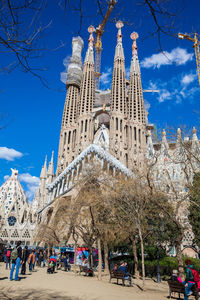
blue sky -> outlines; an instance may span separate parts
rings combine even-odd
[[[47,7],[44,11],[41,20],[44,25],[51,23],[45,31],[41,43],[47,50],[43,51],[42,56],[33,60],[33,65],[47,70],[40,73],[47,81],[49,88],[45,88],[38,79],[27,73],[23,73],[19,68],[10,73],[0,73],[1,124],[6,126],[1,130],[0,159],[0,185],[11,172],[10,167],[19,169],[19,178],[31,199],[39,181],[40,170],[46,155],[51,159],[51,151],[55,150],[55,163],[57,159],[58,146],[62,115],[66,92],[64,83],[66,70],[71,52],[71,45],[72,37],[77,35],[80,25],[80,19],[76,10],[72,12],[71,7],[67,7],[65,14],[56,1],[48,1]],[[141,65],[141,69],[143,89],[158,89],[161,93],[144,93],[145,102],[149,112],[149,121],[159,127],[186,125],[190,127],[194,126],[199,127],[200,109],[199,111],[200,89],[198,85],[194,52],[192,43],[186,40],[179,40],[172,36],[161,34],[161,44],[165,55],[160,53],[157,35],[152,36],[155,26],[146,7],[139,5],[135,5],[136,1],[119,0],[112,15],[125,21],[130,21],[122,29],[127,75],[128,76],[131,58],[131,42],[130,35],[132,31],[137,31],[139,35],[138,43],[138,53]],[[179,0],[174,4],[169,4],[169,10],[178,11],[178,15],[175,19],[175,26],[172,30],[173,34],[180,32],[200,32],[199,21],[200,2],[193,0]],[[113,22],[108,22],[102,40],[103,45],[101,88],[106,89],[110,87],[117,30]],[[87,29],[90,24],[97,26],[102,19],[97,13],[97,7],[94,0],[84,0],[83,14],[88,16],[83,18],[80,34],[84,40],[83,59],[87,48],[88,35]],[[0,53],[1,67],[3,62],[8,64],[14,59],[10,53]],[[169,21],[161,16],[157,19],[164,25]]]

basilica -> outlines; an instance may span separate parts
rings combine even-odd
[[[117,29],[117,37],[114,58],[112,81],[110,90],[103,90],[95,89],[95,75],[93,26],[88,27],[89,37],[87,51],[82,65],[82,57],[83,41],[81,37],[74,37],[72,41],[72,54],[68,68],[66,85],[67,90],[62,119],[57,162],[57,167],[54,173],[54,161],[53,152],[48,167],[46,159],[41,171],[40,183],[32,204],[33,217],[38,227],[41,223],[48,223],[58,199],[66,197],[72,200],[76,193],[75,185],[81,177],[88,165],[99,164],[103,169],[114,177],[118,174],[123,174],[128,177],[144,168],[145,164],[152,164],[153,172],[153,180],[157,188],[168,194],[171,201],[176,201],[183,199],[182,204],[177,212],[177,216],[185,226],[185,237],[181,244],[183,248],[192,245],[193,235],[188,219],[188,186],[192,181],[194,172],[199,170],[200,144],[194,127],[190,138],[182,138],[182,131],[178,129],[175,139],[168,142],[165,130],[163,130],[161,140],[155,141],[152,137],[154,126],[148,122],[147,113],[144,106],[141,76],[137,44],[138,35],[135,31],[131,34],[132,44],[132,55],[129,78],[127,78],[125,70],[125,61],[122,36],[122,29],[123,23],[119,21],[116,25]],[[31,221],[28,206],[20,216],[31,227]],[[9,210],[9,216],[14,215],[12,204]],[[188,153],[190,153],[190,159],[188,164]],[[24,226],[22,222],[20,229]]]

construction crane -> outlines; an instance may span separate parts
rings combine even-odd
[[[193,42],[193,48],[195,49],[195,53],[197,68],[198,77],[199,83],[199,87],[200,85],[200,55],[199,46],[200,42],[198,38],[199,35],[196,33],[195,32],[193,37],[190,35],[186,33],[185,34],[179,33],[178,36],[179,39],[186,39]]]
[[[159,90],[154,90],[152,89],[148,90],[144,89],[143,92],[155,93],[159,93],[161,91]]]
[[[117,2],[116,0],[110,0],[105,16],[101,24],[96,28],[95,32],[96,36],[95,43],[95,77],[96,75],[95,81],[95,85],[96,89],[99,89],[99,78],[101,75],[100,71],[101,67],[101,59],[102,45],[101,38],[103,34],[106,23],[114,7]]]

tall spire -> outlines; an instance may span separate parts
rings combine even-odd
[[[200,153],[200,143],[197,136],[196,132],[196,128],[194,127],[193,126],[192,133],[193,133],[192,138],[192,149],[196,152],[195,155],[198,153]]]
[[[52,182],[54,174],[54,162],[53,164],[54,151],[52,151],[52,155],[51,160],[49,163],[49,166],[47,174],[48,180],[48,184]]]
[[[137,168],[141,167],[144,160],[144,156],[146,144],[146,121],[143,97],[140,69],[139,65],[137,44],[136,41],[139,36],[135,31],[130,36],[133,41],[132,48],[132,57],[131,62],[130,75],[128,95],[128,102],[127,115],[128,121],[129,143],[129,155],[128,153],[129,161],[129,165]]]
[[[115,57],[114,59],[120,58],[124,60],[124,52],[122,44],[122,34],[121,29],[124,25],[123,22],[119,21],[116,24],[117,29],[118,27],[117,41],[117,45],[115,49]]]
[[[75,155],[74,154],[77,136],[77,109],[80,96],[80,86],[82,78],[82,63],[81,54],[83,46],[83,41],[81,37],[75,37],[72,41],[72,56],[70,60],[70,63],[68,67],[67,78],[66,87],[67,85],[67,92],[63,114],[61,129],[60,135],[59,150],[56,175],[58,175],[73,159]]]
[[[79,115],[82,115],[86,113],[90,113],[91,112],[93,108],[95,95],[94,78],[94,58],[93,43],[94,39],[93,37],[93,33],[96,29],[92,26],[88,27],[88,31],[90,34],[88,42],[88,47],[85,58],[83,70],[83,77],[81,85],[80,100],[79,111]]]
[[[46,155],[44,164],[41,170],[40,179],[46,179],[47,175],[47,155]]]
[[[90,27],[89,25],[88,31],[90,34],[88,41],[88,47],[85,58],[85,64],[86,62],[89,63],[94,64],[94,52],[93,48],[94,40],[93,33],[95,30],[95,28],[91,25]]]
[[[78,112],[78,140],[79,144],[77,146],[79,152],[85,149],[88,145],[92,143],[94,131],[93,133],[93,119],[92,112],[94,104],[95,98],[95,89],[94,66],[94,60],[93,41],[94,43],[93,33],[96,29],[91,25],[88,29],[89,34],[90,32],[88,47],[85,58],[83,69],[83,76],[81,84],[80,95],[80,102],[78,106],[79,111]]]
[[[122,37],[121,28],[123,27],[123,23],[119,20],[116,25],[118,29],[117,40],[117,44],[115,50],[114,64],[112,80],[111,95],[111,100],[110,129],[110,150],[111,154],[115,155],[121,162],[128,166],[127,161],[127,143],[128,135],[126,121],[126,87],[125,68],[125,64],[124,53],[122,43]]]
[[[114,64],[113,75],[112,79],[111,100],[111,111],[119,112],[123,114],[124,115],[126,110],[125,106],[126,106],[126,88],[125,67],[125,62],[122,43],[122,37],[121,28],[123,27],[123,23],[119,20],[116,25],[118,29],[117,39],[117,43],[115,51]]]
[[[162,134],[161,150],[161,152],[166,156],[168,155],[168,151],[169,147],[166,136],[166,132],[165,129],[163,129]]]
[[[138,57],[137,50],[137,46],[136,41],[139,36],[135,31],[131,35],[131,39],[133,40],[132,49],[132,56],[130,72],[130,83],[129,87],[128,106],[128,115],[129,119],[134,120],[140,123],[145,124],[145,111],[144,107],[143,96],[141,80],[141,76]]]

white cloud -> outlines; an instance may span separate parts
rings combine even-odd
[[[170,100],[172,97],[171,93],[167,90],[166,89],[162,89],[161,91],[160,89],[159,98],[158,96],[158,101],[161,103],[167,100]]]
[[[166,51],[157,54],[153,54],[152,56],[146,58],[141,62],[141,66],[145,68],[160,68],[160,66],[165,65],[170,65],[174,64],[179,65],[183,65],[192,60],[194,55],[193,53],[188,53],[186,49],[181,48],[177,47],[170,52]]]
[[[71,56],[69,55],[65,57],[63,61],[63,65],[65,66],[65,70],[64,71],[60,73],[60,77],[61,83],[62,81],[65,85],[66,84],[67,78],[67,72],[70,61]]]
[[[198,81],[194,79],[198,78],[197,77],[197,75],[193,73],[192,72],[191,70],[188,74],[181,74],[177,77],[172,77],[169,81],[165,82],[167,81],[162,82],[160,79],[154,82],[150,81],[148,87],[148,89],[157,89],[161,91],[156,95],[157,100],[161,103],[167,101],[165,100],[170,100],[174,102],[172,103],[178,104],[182,103],[183,100],[187,100],[191,101],[193,99],[197,96],[199,92]],[[191,84],[190,86],[188,85]]]
[[[196,77],[196,74],[191,74],[193,73],[184,75],[182,79],[181,80],[181,84],[186,85],[187,85],[194,81]]]
[[[4,178],[5,182],[10,176],[9,175],[5,175]]]
[[[35,185],[27,185],[27,187],[26,194],[30,201],[31,200],[32,200],[35,194],[38,187],[38,184],[37,186]]]
[[[100,77],[100,82],[103,86],[105,89],[105,85],[106,86],[111,83],[112,77],[112,69],[111,67],[107,67],[105,70],[105,72],[102,72],[101,76]]]
[[[149,110],[151,105],[150,104],[145,98],[144,101],[144,106],[147,112]]]
[[[21,173],[23,174],[19,174],[18,177],[21,182],[24,182],[28,184],[34,184],[38,185],[39,183],[39,178],[35,176],[33,176],[28,173]]]
[[[0,159],[4,159],[10,161],[14,161],[14,159],[19,158],[23,156],[23,153],[20,152],[14,149],[5,147],[0,147]]]
[[[26,184],[26,189],[25,187],[27,197],[31,200],[32,200],[35,193],[38,187],[40,179],[39,178],[28,173],[23,173],[18,175],[19,181]]]

